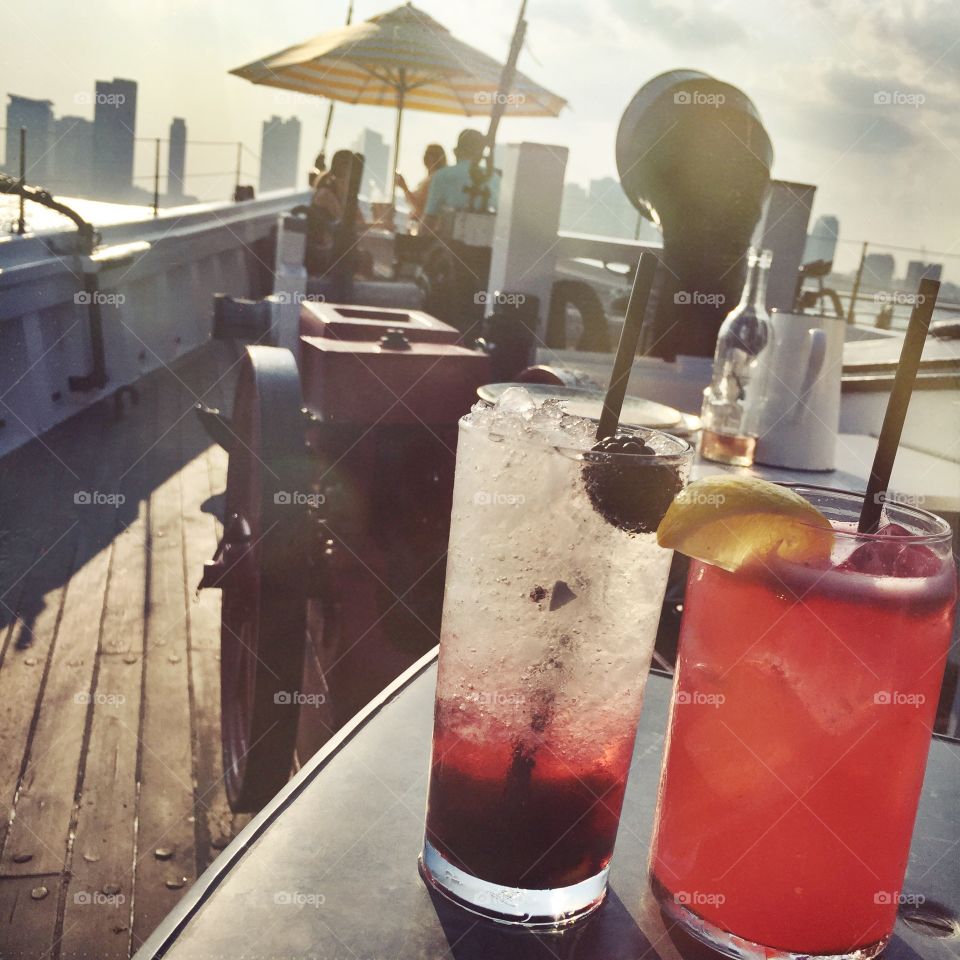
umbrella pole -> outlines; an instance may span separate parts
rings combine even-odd
[[[528,0],[522,0],[507,60],[502,70],[496,98],[493,107],[487,136],[488,150],[486,160],[487,172],[491,177],[493,173],[493,157],[499,124],[506,108],[507,98],[512,88],[516,72],[516,65],[522,48],[526,30],[525,10]]]
[[[329,102],[321,149],[321,155],[324,160],[324,167],[326,164],[326,157],[330,132],[334,113],[334,100]],[[353,14],[353,0],[350,0],[346,17],[346,26],[350,26]]]
[[[320,155],[322,159],[324,168],[326,168],[326,158],[328,147],[329,136],[334,112],[334,104],[332,100],[328,106],[328,111],[323,136]]]
[[[398,187],[398,169],[402,116],[406,90],[406,70],[402,66],[399,71],[399,80],[397,90],[397,110],[393,156],[393,184],[390,197],[390,204],[394,204]]]

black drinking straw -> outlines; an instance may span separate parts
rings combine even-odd
[[[605,396],[596,436],[598,441],[614,435],[617,429],[632,366],[635,356],[641,328],[659,259],[653,253],[646,251],[641,254],[636,272],[607,392]]]
[[[875,533],[878,527],[907,411],[929,326],[940,288],[940,282],[925,277],[921,281],[904,339],[899,361],[884,418],[858,524],[859,533]]]

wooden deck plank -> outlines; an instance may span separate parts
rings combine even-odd
[[[195,671],[196,729],[198,748],[199,783],[215,784],[206,800],[204,789],[198,794],[198,806],[205,819],[207,839],[210,861],[249,821],[250,815],[234,813],[230,810],[222,780],[223,772],[220,726],[220,626],[219,617],[221,596],[219,591],[206,591],[201,596],[200,603],[192,609],[198,619],[196,626],[191,628],[196,648],[209,644],[209,657],[205,651],[198,652],[197,660],[207,668],[201,673]],[[212,534],[207,541],[207,551],[219,540],[223,528],[215,510],[222,510],[228,462],[228,453],[216,443],[205,450],[204,461],[207,476],[208,518]],[[206,402],[230,414],[241,350],[221,343],[210,355],[216,367],[205,397]],[[188,572],[197,576],[209,554],[193,549],[194,534],[184,540],[188,545]],[[194,505],[184,502],[184,520],[187,525],[200,516]],[[198,858],[204,854],[205,846],[198,842]],[[195,543],[202,542],[198,530]],[[206,679],[207,686],[205,694],[201,688]]]
[[[56,945],[54,932],[57,924],[57,915],[63,879],[56,875],[48,877],[36,877],[0,878],[0,960],[43,960],[55,956]]]
[[[19,616],[16,634],[20,638],[23,624],[29,625],[42,604],[43,589],[39,595],[26,589],[26,572],[42,569],[46,553],[52,545],[76,520],[73,494],[90,475],[92,451],[74,435],[61,428],[4,458],[0,473],[0,624],[6,625]]]
[[[184,579],[181,504],[181,474],[177,468],[151,495],[149,515],[149,572],[145,638],[143,714],[135,868],[132,945],[135,950],[176,903],[196,877],[191,723],[187,639],[187,592]],[[193,401],[175,381],[161,394],[157,424],[158,445],[151,455],[160,473],[167,476],[169,463],[179,467],[182,452],[183,414]],[[170,851],[169,859],[158,859],[157,850]]]
[[[162,478],[147,455],[155,443],[158,403],[167,378],[163,371],[145,378],[139,387],[139,402],[119,419],[113,417],[98,452],[108,464],[113,481],[124,493],[127,499],[118,518],[114,560],[107,589],[96,676],[98,697],[93,697],[93,711],[75,814],[75,837],[68,851],[68,880],[72,880],[61,901],[59,935],[62,939],[62,956],[82,958],[94,944],[99,956],[129,956],[130,920],[133,898],[132,869],[135,828],[145,594],[146,511],[151,490]]]
[[[50,662],[35,732],[29,747],[30,755],[17,792],[13,816],[0,864],[0,872],[6,875],[57,873],[64,869],[87,719],[90,711],[90,694],[98,645],[105,590],[112,548],[108,546],[95,554],[74,573],[68,585],[60,623]],[[113,512],[113,507],[91,508]],[[101,522],[114,522],[112,517]]]
[[[74,428],[51,438],[51,443],[62,444],[62,457],[50,443],[41,442],[37,455],[44,462],[52,459],[64,469],[54,472],[56,487],[51,490],[44,470],[40,470],[33,493],[40,498],[32,510],[38,528],[65,540],[76,539],[73,570],[65,584],[62,605],[26,745],[26,762],[17,788],[12,817],[0,861],[0,874],[15,875],[62,872],[66,869],[79,779],[92,708],[90,699],[113,542],[126,497],[120,472],[128,444],[137,437],[141,426],[133,417],[117,420],[109,408],[99,404],[83,418],[90,433],[86,438]],[[64,571],[50,568],[51,557],[44,555],[35,568],[45,583],[65,582]],[[28,458],[20,461],[21,497],[32,488],[29,479],[36,470]],[[104,442],[91,442],[98,434]]]
[[[70,424],[63,424],[3,459],[0,482],[0,623],[10,624],[6,650],[0,666],[0,875],[12,854],[7,839],[18,788],[42,718],[41,707],[48,681],[69,579],[76,566],[110,542],[113,518],[106,524],[99,523],[103,511],[78,503],[78,495],[100,489],[104,463],[89,435]],[[93,408],[84,415],[86,431],[103,427],[103,411]],[[43,871],[44,865],[33,860],[17,867],[16,873]],[[76,780],[64,784],[62,796],[72,801]],[[66,847],[66,833],[52,843]],[[52,722],[51,710],[47,710],[48,733]],[[62,771],[69,782],[71,772]],[[16,833],[10,842],[18,844]],[[15,854],[37,852],[32,849]]]
[[[223,784],[223,771],[220,742],[220,685],[219,674],[220,626],[220,592],[215,590],[206,590],[192,596],[188,608],[193,705],[197,824],[198,869],[203,870],[234,835],[234,823]],[[183,470],[183,514],[186,575],[195,583],[199,578],[205,561],[211,558],[216,547],[219,534],[217,519],[200,509],[211,497],[209,466],[205,452],[189,463]]]
[[[248,818],[231,815],[223,792],[219,726],[219,595],[212,591],[193,602],[194,584],[220,533],[210,497],[224,490],[227,454],[210,444],[188,409],[196,399],[230,411],[239,349],[217,343],[140,382],[140,402],[117,421],[109,404],[91,408],[3,463],[0,480],[0,786],[0,960],[53,956],[60,960],[125,958],[181,897],[198,873]],[[121,509],[80,507],[72,501],[75,491],[123,492],[127,501]],[[22,839],[43,830],[49,849],[22,850]],[[42,900],[30,900],[30,890],[40,882],[50,891]],[[14,851],[35,855],[29,862],[12,863]],[[172,860],[157,859],[157,848],[173,850]],[[8,844],[3,841],[10,810],[14,812]]]
[[[96,573],[110,555],[114,534],[125,508],[82,502],[77,493],[121,492],[124,456],[150,439],[138,436],[152,390],[146,381],[138,414],[118,419],[110,403],[96,405],[3,461],[3,472],[13,496],[5,489],[0,511],[0,528],[15,541],[33,540],[39,545],[35,565],[18,571],[23,556],[15,558],[3,578],[8,590],[11,576],[23,578],[24,588],[17,607],[16,643],[10,647],[5,663],[0,666],[0,703],[15,716],[3,725],[3,734],[20,737],[25,716],[31,726],[17,748],[3,749],[4,766],[29,758],[24,784],[29,787],[33,776],[56,801],[52,806],[41,796],[42,815],[30,809],[30,796],[17,797],[13,832],[5,850],[6,861],[22,859],[19,838],[50,825],[45,856],[15,865],[29,874],[45,868],[45,860],[69,862],[71,827],[76,814],[76,790],[84,753],[88,708],[76,701],[88,676],[92,675],[94,657],[71,657],[60,641],[80,623],[80,633],[93,644],[101,617],[94,595],[106,586],[107,578]],[[41,909],[19,909],[15,937],[25,957],[57,956],[61,939],[65,884],[61,875],[43,883],[50,889]],[[47,665],[42,683],[22,676],[24,666],[34,661]],[[5,767],[0,772],[0,792],[5,798],[18,784]],[[27,889],[33,880],[0,881],[7,890]],[[62,691],[76,686],[75,700],[64,709]],[[49,754],[43,744],[52,736],[58,737],[56,754]],[[32,709],[18,710],[18,698],[34,697]],[[61,669],[65,666],[83,675],[69,682]],[[95,944],[85,943],[87,955],[95,955]],[[67,642],[79,650],[82,645],[76,636]],[[7,686],[14,686],[14,696],[5,695]],[[84,576],[70,576],[80,568]],[[13,805],[5,802],[4,813]]]
[[[43,560],[42,552],[31,542],[28,548],[21,544],[11,544],[10,539],[0,532],[0,546],[7,565],[12,571],[12,580],[0,594],[0,668],[11,644],[15,642],[14,631],[20,621],[18,614],[26,586],[24,582],[32,569]],[[11,563],[11,551],[15,556]]]
[[[63,920],[64,940],[60,960],[88,960],[90,944],[96,944],[98,960],[125,960],[130,954],[130,917],[133,900],[134,822],[137,794],[137,768],[139,748],[147,546],[147,504],[140,503],[136,519],[116,537],[113,567],[107,593],[94,699],[94,713],[84,767]]]
[[[197,871],[203,871],[248,820],[250,816],[234,814],[229,807],[224,786],[220,734],[220,681],[219,677],[220,621],[220,593],[215,589],[191,594],[188,610],[191,650],[190,659],[193,699]],[[221,532],[221,525],[215,513],[226,484],[227,453],[216,444],[210,445],[198,422],[193,418],[184,426],[187,437],[198,435],[206,449],[186,465],[183,472],[183,506],[185,565],[188,592],[193,591],[202,571],[203,563],[212,556]],[[200,402],[230,413],[235,379],[242,348],[225,343],[214,343],[204,355],[207,366],[194,386]]]
[[[66,582],[71,570],[76,549],[76,537],[68,533],[46,553],[43,559],[27,576],[24,594],[36,598],[35,607],[28,614],[21,613],[24,619],[11,624],[12,635],[0,670],[0,812],[0,851],[5,848],[9,817],[12,810],[46,669],[61,612]],[[17,637],[23,637],[22,644],[17,643]]]

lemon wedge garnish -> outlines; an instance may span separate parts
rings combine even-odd
[[[833,539],[831,522],[805,499],[793,490],[755,477],[718,475],[694,481],[676,496],[656,530],[659,545],[732,572],[751,561],[776,556],[795,563],[813,566],[823,565],[829,560]]]

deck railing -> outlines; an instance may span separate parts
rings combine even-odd
[[[210,338],[213,292],[256,297],[272,292],[275,233],[279,215],[307,199],[307,194],[290,191],[243,203],[210,203],[175,209],[141,221],[99,227],[102,239],[94,258],[78,255],[73,249],[74,232],[64,229],[20,237],[0,237],[0,455],[29,440],[81,409],[199,346]],[[89,372],[93,363],[89,319],[90,299],[97,296],[102,324],[107,382],[103,389],[70,390],[70,380]],[[97,273],[96,293],[91,294],[84,276]]]

